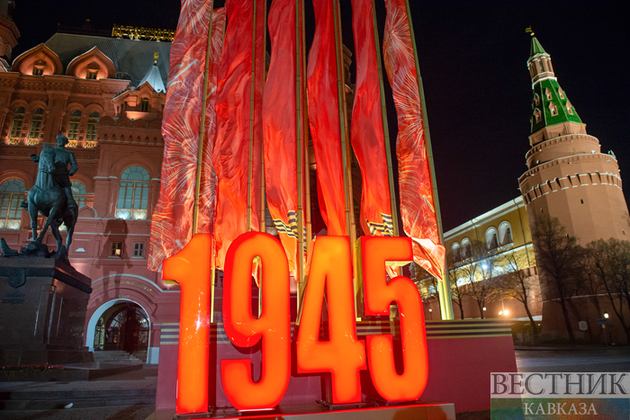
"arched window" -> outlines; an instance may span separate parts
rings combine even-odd
[[[38,108],[33,111],[33,113],[28,139],[28,145],[35,145],[39,144],[39,139],[41,131],[44,112],[42,108]]]
[[[71,112],[69,123],[68,134],[67,136],[70,142],[69,147],[76,147],[76,142],[78,138],[79,129],[81,117],[81,111],[76,110]]]
[[[116,218],[122,219],[145,220],[147,216],[149,182],[150,178],[147,170],[139,166],[133,166],[126,169],[123,173],[121,177],[117,207],[116,212]]]
[[[86,205],[86,195],[87,193],[86,188],[81,182],[77,181],[71,181],[72,186],[71,187],[72,193],[75,200],[77,202],[78,208],[80,208]]]
[[[499,233],[500,245],[503,246],[510,244],[514,241],[513,240],[510,223],[506,221],[503,221],[499,226],[499,230],[498,228]]]
[[[147,98],[142,98],[140,104],[140,112],[149,112],[149,99]]]
[[[471,242],[469,238],[464,238],[461,243],[461,246],[463,250],[462,255],[463,259],[471,258],[472,256],[472,246]]]
[[[10,131],[9,138],[11,144],[16,144],[21,136],[22,128],[24,120],[25,112],[25,107],[17,107],[14,112],[13,119]]]
[[[98,112],[92,112],[89,116],[87,128],[86,142],[88,142],[85,147],[96,147],[95,143],[93,146],[90,142],[96,142],[97,138],[96,133],[96,126],[99,121],[100,115]]]
[[[0,184],[0,229],[5,229],[18,230],[20,226],[22,211],[20,207],[21,202],[25,199],[26,188],[24,182],[18,179],[10,179]]]
[[[454,261],[457,262],[461,261],[463,259],[462,252],[462,248],[460,244],[456,242],[452,244],[451,249]]]
[[[491,228],[488,228],[485,235],[486,239],[487,246],[489,250],[496,249],[498,246],[498,239],[497,230],[493,227],[489,227]]]

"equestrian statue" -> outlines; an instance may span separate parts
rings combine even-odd
[[[28,191],[27,200],[22,206],[27,208],[30,216],[33,239],[22,251],[22,255],[31,256],[51,257],[68,262],[68,253],[78,215],[78,206],[72,195],[71,184],[69,177],[77,173],[78,167],[74,153],[64,148],[68,143],[67,137],[63,135],[57,135],[57,148],[45,144],[40,155],[30,154],[31,159],[38,164],[38,172],[35,185]],[[42,241],[50,226],[57,243],[57,250],[51,254],[48,253],[48,248]],[[62,245],[62,239],[58,229],[63,222],[67,228],[66,244]],[[46,215],[46,220],[38,236],[37,229],[38,214]],[[16,256],[17,252],[9,249],[3,240],[2,246],[3,256]]]

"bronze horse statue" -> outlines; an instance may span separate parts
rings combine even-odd
[[[33,242],[26,248],[32,250],[43,249],[41,243],[49,227],[50,227],[57,243],[57,250],[53,258],[67,260],[68,250],[72,241],[73,231],[77,221],[78,213],[76,204],[70,206],[64,189],[54,181],[55,165],[55,149],[50,146],[44,146],[38,160],[38,173],[35,185],[28,192],[27,201],[33,235]],[[37,236],[37,226],[38,212],[47,217],[41,232]],[[67,226],[67,235],[65,247],[58,229],[62,222]]]

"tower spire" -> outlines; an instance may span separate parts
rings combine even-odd
[[[559,85],[553,67],[550,55],[546,52],[536,37],[531,32],[532,36],[531,41],[530,56],[527,63],[532,81],[532,86],[534,94],[532,104],[533,114],[531,118],[531,132],[535,133],[547,127],[570,122],[583,124],[575,109],[562,89]]]

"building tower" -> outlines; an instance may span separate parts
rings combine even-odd
[[[9,68],[7,63],[12,59],[12,50],[17,44],[17,40],[20,35],[16,25],[12,19],[12,15],[15,4],[14,0],[0,0],[0,61],[3,61],[0,65],[5,64],[5,68]]]
[[[533,93],[530,142],[531,148],[526,155],[528,169],[519,179],[520,190],[526,203],[530,222],[538,215],[545,213],[560,220],[569,234],[577,236],[582,246],[593,240],[611,238],[630,239],[630,220],[622,186],[617,160],[613,152],[602,153],[598,139],[587,134],[586,127],[565,93],[558,83],[549,54],[544,50],[536,37],[532,37],[528,66],[532,80]]]

